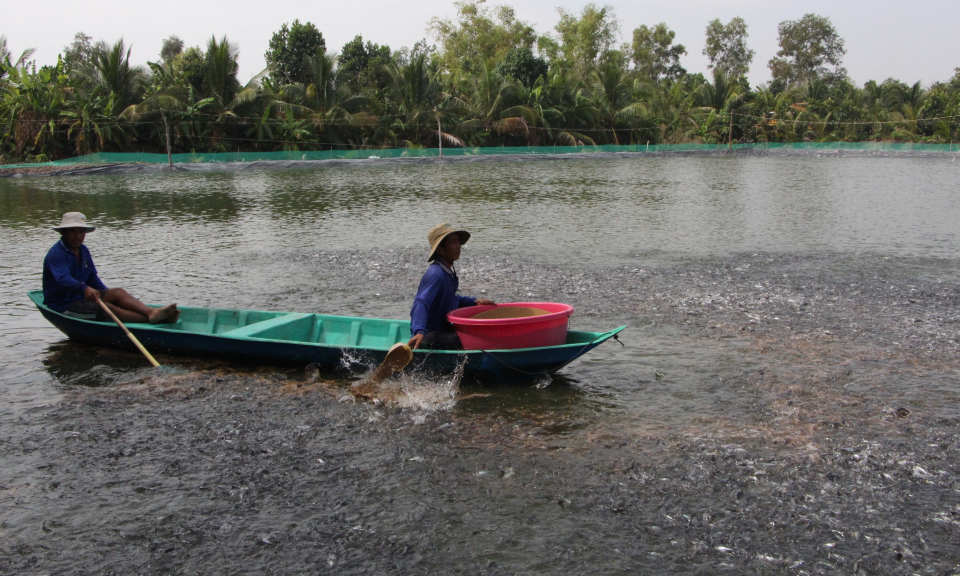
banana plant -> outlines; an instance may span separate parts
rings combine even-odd
[[[279,123],[276,124],[275,129],[276,136],[282,143],[282,147],[284,151],[299,151],[301,145],[314,143],[316,141],[313,133],[310,129],[311,123],[306,119],[297,119],[293,111],[293,107],[286,107]]]
[[[9,144],[15,156],[22,157],[26,155],[55,157],[60,155],[62,144],[59,137],[62,111],[72,92],[67,76],[63,72],[62,62],[54,67],[44,67],[37,71],[32,71],[26,66],[11,66],[4,62],[0,64],[7,73],[0,99],[0,118],[5,126]]]

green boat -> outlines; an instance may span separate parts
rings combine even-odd
[[[172,324],[127,324],[128,328],[150,352],[224,357],[254,362],[304,366],[311,363],[330,370],[375,366],[381,362],[392,345],[409,340],[410,324],[408,320],[384,319],[304,313],[189,307],[182,307],[179,320]],[[440,375],[454,372],[465,359],[464,374],[484,381],[513,381],[533,379],[559,370],[623,330],[624,325],[602,333],[569,330],[565,344],[527,349],[452,351],[416,350],[409,369]],[[103,346],[128,349],[132,345],[115,323],[78,319],[54,311],[44,305],[42,291],[29,291],[29,296],[45,318],[72,340]]]

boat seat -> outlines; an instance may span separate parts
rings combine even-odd
[[[221,333],[220,336],[233,337],[255,337],[262,332],[300,320],[312,315],[305,313],[293,313],[281,316],[251,324]]]

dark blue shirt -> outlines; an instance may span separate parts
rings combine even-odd
[[[80,246],[80,259],[67,247],[61,238],[48,252],[44,260],[42,281],[45,305],[58,312],[62,312],[72,303],[84,299],[84,292],[87,285],[98,290],[108,289],[99,278],[90,253],[85,245]]]
[[[457,295],[459,280],[455,272],[451,269],[438,262],[434,261],[428,268],[421,280],[411,311],[411,334],[415,335],[437,330],[452,331],[452,327],[447,318],[448,313],[461,307],[472,306],[476,304],[476,298]]]

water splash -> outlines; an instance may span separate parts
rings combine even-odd
[[[448,376],[438,376],[415,370],[406,370],[383,382],[373,393],[372,401],[376,404],[387,404],[420,412],[417,416],[422,422],[425,416],[433,412],[449,410],[455,406],[459,397],[461,383],[466,362],[466,358],[458,363],[456,370]],[[369,376],[369,372],[362,377],[364,379]]]

